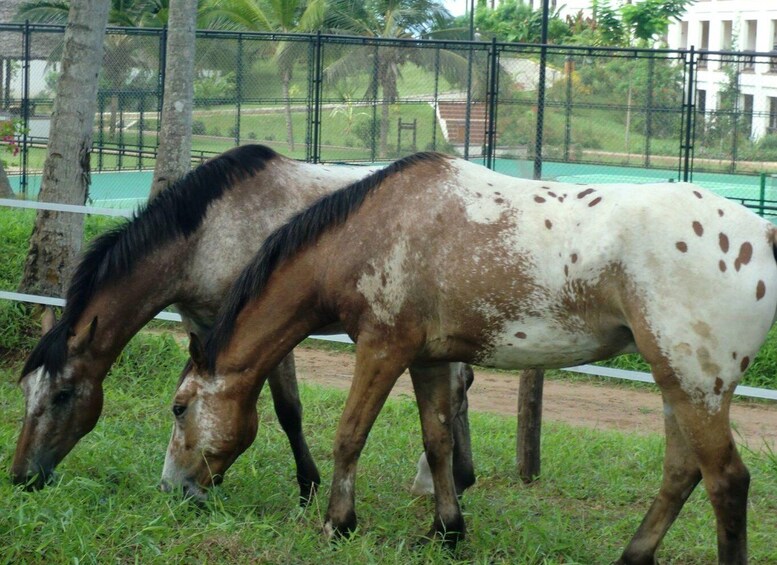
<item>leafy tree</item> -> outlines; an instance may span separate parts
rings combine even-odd
[[[398,39],[416,38],[430,34],[441,21],[451,20],[449,14],[438,0],[368,0],[364,2],[353,0],[332,0],[326,24],[332,30],[365,36]],[[381,109],[379,139],[379,155],[382,159],[388,156],[389,108],[399,99],[398,84],[403,66],[410,62],[429,70],[436,67],[436,53],[430,49],[414,49],[401,46],[385,45],[376,50],[350,49],[325,67],[325,81],[336,83],[361,73],[376,70],[378,85],[381,91]],[[465,84],[467,61],[461,54],[442,49],[439,54],[440,70],[451,84]],[[378,94],[366,92],[365,99]]]
[[[326,0],[273,0],[266,2],[259,0],[213,0],[208,17],[211,27],[244,31],[285,32],[310,32],[321,28],[324,22]],[[272,45],[270,54],[276,63],[282,86],[285,103],[285,114],[287,133],[287,141],[290,150],[294,151],[294,140],[291,111],[291,85],[295,64],[307,53],[308,45],[302,42],[280,41]]]
[[[500,41],[527,43],[540,43],[541,39],[542,17],[542,11],[539,7],[536,11],[531,5],[519,0],[505,0],[494,8],[489,8],[485,2],[479,2],[475,14],[475,23],[478,33],[482,39],[489,39],[494,36]],[[549,15],[548,26],[548,43],[562,43],[570,34],[570,29],[566,22],[561,18],[558,10]],[[457,22],[462,23],[466,16],[462,16]]]

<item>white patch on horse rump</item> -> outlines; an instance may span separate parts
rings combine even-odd
[[[408,266],[408,246],[406,240],[399,240],[394,245],[384,260],[377,259],[369,262],[368,264],[372,271],[371,273],[364,272],[357,281],[357,289],[366,299],[375,318],[383,324],[391,325],[403,307],[407,296],[409,279]]]

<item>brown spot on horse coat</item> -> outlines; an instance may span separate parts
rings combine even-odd
[[[596,205],[601,202],[602,198],[601,197],[597,197],[588,204],[589,207],[592,207]]]
[[[596,191],[593,188],[589,188],[577,194],[577,198],[580,199]]]
[[[723,381],[719,376],[715,381],[714,393],[717,395],[721,394],[721,390],[723,385]]]
[[[727,268],[726,263],[722,260],[720,260],[719,263],[719,268],[721,272],[726,272]]]
[[[748,242],[744,242],[740,247],[738,256],[735,261],[735,270],[739,271],[742,265],[747,265],[752,258],[753,249],[752,244]]]
[[[516,337],[520,339],[526,339],[527,336],[526,333],[520,331],[516,333],[515,336]]]
[[[729,249],[729,241],[728,236],[724,233],[719,233],[719,245],[721,249],[724,253],[727,253]]]
[[[535,196],[534,199],[535,202],[540,203],[544,203],[546,202],[545,198],[544,198],[540,196]]]
[[[761,300],[764,296],[766,291],[765,284],[763,280],[759,280],[757,284],[756,291],[756,298],[757,300]]]
[[[576,263],[578,258],[578,256],[576,253],[572,253],[570,258],[571,258],[572,263]]]
[[[547,229],[552,229],[552,222],[548,219],[545,220],[545,225]]]
[[[694,189],[693,193],[697,198],[702,199],[702,194],[699,192],[695,190]]]
[[[686,243],[682,241],[678,241],[676,244],[676,248],[680,251],[684,253],[686,253],[688,249],[688,247]]]
[[[500,197],[494,199],[494,202],[498,204],[502,204],[504,203],[504,199]]]
[[[740,364],[740,368],[741,372],[745,372],[749,365],[750,361],[749,356],[744,356],[746,357],[743,357]]]
[[[701,223],[697,221],[694,221],[692,225],[695,234],[700,237],[704,234],[704,229]]]
[[[550,191],[549,190],[548,194],[550,197],[554,198],[558,197],[557,196],[554,192]]]
[[[721,217],[725,216],[724,215],[724,211],[722,209],[718,209],[718,215]]]
[[[564,269],[565,276],[568,276],[569,272],[569,268],[567,264],[566,266],[565,264]]]

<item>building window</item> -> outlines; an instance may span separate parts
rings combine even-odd
[[[743,118],[746,131],[748,136],[752,135],[753,115],[754,107],[754,95],[750,94],[743,94]]]
[[[747,20],[745,23],[745,51],[754,52],[756,49],[757,21],[755,20]],[[744,64],[744,70],[749,71],[754,70],[755,62],[753,57],[747,57]]]
[[[774,56],[770,57],[769,72],[777,73],[777,20],[771,20],[771,34],[772,38],[771,45],[772,45],[771,50],[773,55]]]
[[[732,50],[732,46],[733,34],[732,30],[733,28],[733,22],[730,20],[725,20],[721,22],[721,41],[720,50],[724,51],[728,51]]]
[[[767,133],[772,134],[777,134],[777,97],[769,97],[769,118],[768,122]]]
[[[696,109],[698,113],[702,114],[706,113],[706,90],[699,89],[697,90],[696,105]]]
[[[710,21],[701,21],[701,41],[700,50],[709,50],[709,41]],[[701,55],[699,58],[699,62],[698,64],[699,68],[703,69],[707,69],[707,55]]]

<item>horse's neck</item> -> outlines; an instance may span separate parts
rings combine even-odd
[[[89,354],[96,361],[105,366],[106,371],[130,339],[157,314],[175,301],[178,288],[175,277],[165,276],[161,273],[168,269],[175,269],[183,259],[180,255],[175,259],[172,254],[168,257],[156,252],[151,258],[139,262],[130,275],[102,286],[92,297],[78,320],[77,327],[85,326],[97,318],[97,326],[95,336],[89,348]],[[160,264],[169,259],[169,264]]]
[[[268,371],[274,367],[301,341],[316,330],[333,322],[320,308],[321,303],[314,268],[304,261],[295,261],[291,268],[286,266],[273,275],[264,290],[257,298],[248,302],[237,317],[230,342],[218,356],[217,366],[223,366],[231,368],[251,369],[248,373],[257,377],[262,383]]]

